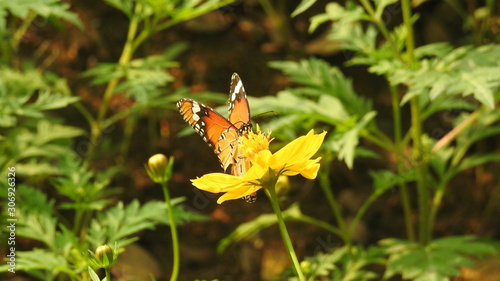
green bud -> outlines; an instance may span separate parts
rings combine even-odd
[[[171,177],[173,164],[173,156],[169,160],[164,154],[155,154],[149,158],[148,163],[145,167],[147,172],[149,176],[154,182],[158,183],[162,183],[167,181]]]
[[[286,196],[289,192],[291,188],[290,189],[290,184],[288,176],[282,176],[284,175],[280,176],[276,184],[276,188],[275,186],[277,197],[280,198]]]
[[[95,252],[96,259],[100,262],[100,266],[104,268],[110,267],[114,262],[115,258],[113,249],[110,246],[106,245],[102,245],[97,248]]]
[[[311,271],[312,264],[311,262],[307,260],[304,260],[300,262],[300,266],[301,270],[304,274],[309,274]]]

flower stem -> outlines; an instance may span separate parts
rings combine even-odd
[[[177,231],[174,219],[172,207],[169,193],[167,183],[163,181],[162,186],[164,195],[167,208],[168,217],[170,226],[172,240],[173,252],[173,263],[171,276],[170,281],[176,281],[178,276],[179,270],[179,247]]]
[[[295,252],[289,235],[286,227],[276,194],[275,187],[277,181],[277,177],[276,180],[270,182],[269,186],[266,187],[265,190],[270,200],[273,210],[277,216],[280,231],[283,241],[291,259],[298,277],[299,281],[304,281],[306,280],[301,270],[299,262]]]
[[[106,281],[111,281],[111,277],[110,268],[109,266],[104,268],[105,269]]]

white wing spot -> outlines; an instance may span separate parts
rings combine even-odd
[[[232,100],[235,100],[236,98],[236,93],[239,93],[243,87],[242,81],[240,80],[239,80],[235,87],[235,89],[232,95]]]

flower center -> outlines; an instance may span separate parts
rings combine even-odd
[[[255,159],[257,155],[260,151],[269,149],[269,144],[272,140],[270,137],[271,132],[265,134],[261,131],[259,126],[257,124],[257,132],[255,133],[251,131],[245,134],[239,138],[239,145],[240,149],[242,149],[244,157],[249,160],[253,164],[255,163]]]

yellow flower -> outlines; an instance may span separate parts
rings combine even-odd
[[[317,175],[320,164],[321,157],[312,160],[310,159],[319,149],[324,139],[326,132],[317,135],[311,130],[306,136],[302,136],[288,144],[277,152],[273,154],[268,150],[268,146],[264,145],[262,141],[265,137],[269,143],[269,138],[260,132],[253,136],[249,133],[246,140],[241,141],[245,145],[244,153],[244,157],[249,158],[253,165],[244,176],[236,176],[220,173],[216,173],[208,174],[196,179],[191,180],[197,188],[214,193],[225,192],[218,200],[219,204],[225,201],[244,197],[255,192],[263,187],[268,186],[268,181],[273,178],[277,179],[281,176],[291,176],[299,174],[309,179],[314,179]],[[253,137],[255,141],[250,141]],[[274,188],[275,181],[272,188]]]
[[[257,134],[251,131],[245,135],[239,138],[239,148],[242,149],[245,158],[249,160],[252,164],[254,162],[258,152],[269,149],[269,144],[273,139],[270,138],[271,131],[267,135],[261,132],[258,123],[257,125]]]

